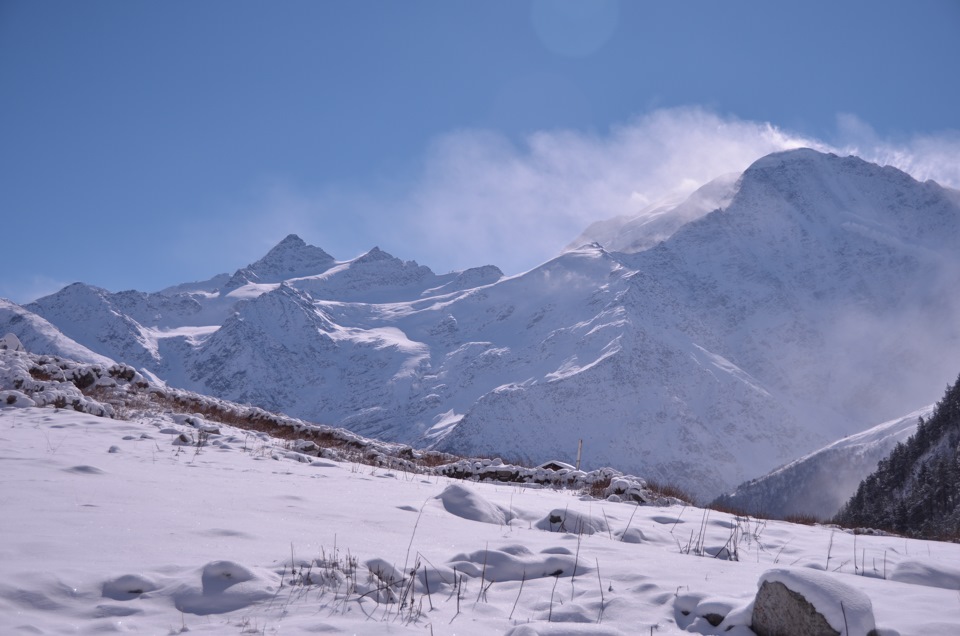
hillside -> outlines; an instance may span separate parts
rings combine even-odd
[[[768,474],[740,485],[734,492],[717,498],[711,505],[776,518],[783,518],[792,516],[811,517],[822,520],[831,519],[855,492],[860,482],[876,469],[878,462],[887,457],[897,444],[904,441],[916,431],[918,420],[928,417],[933,410],[931,406],[879,425],[862,432],[845,437],[773,471]]]
[[[898,444],[888,456],[880,462],[876,470],[862,481],[856,492],[835,517],[838,522],[846,525],[887,529],[915,537],[957,539],[960,535],[960,380],[950,386],[929,417],[919,422],[915,433],[904,442]]]

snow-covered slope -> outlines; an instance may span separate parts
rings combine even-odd
[[[4,450],[0,460],[4,521],[0,526],[0,634],[128,633],[153,634],[446,634],[518,636],[676,634],[751,636],[751,605],[763,580],[775,579],[801,591],[838,631],[863,636],[875,625],[881,634],[957,634],[960,629],[956,608],[960,546],[750,519],[684,506],[638,506],[624,501],[595,499],[573,491],[477,483],[334,460],[291,448],[291,442],[199,418],[145,410],[126,420],[101,418],[67,409],[13,408],[0,403]]]
[[[932,405],[840,440],[798,459],[764,476],[741,484],[733,493],[719,497],[714,503],[732,509],[779,518],[790,516],[811,516],[825,520],[833,517],[844,503],[855,493],[861,481],[876,469],[879,461],[887,456],[898,442],[903,442],[915,432],[919,417],[928,418],[934,409]]]
[[[578,440],[584,439],[584,467],[608,465],[680,485],[700,497],[711,498],[843,436],[937,399],[932,389],[954,375],[960,339],[960,194],[860,160],[798,150],[761,158],[734,182],[722,179],[694,196],[680,216],[693,219],[660,241],[655,226],[629,233],[629,246],[657,245],[630,254],[587,243],[521,275],[506,277],[492,266],[443,275],[375,249],[356,259],[339,262],[292,236],[219,287],[209,287],[221,277],[155,294],[112,294],[77,284],[29,306],[77,342],[173,384],[398,441],[538,463],[548,458],[574,462]]]
[[[14,333],[26,350],[40,351],[84,362],[102,364],[112,364],[112,360],[91,350],[66,336],[56,327],[41,317],[6,299],[0,298],[0,333]]]

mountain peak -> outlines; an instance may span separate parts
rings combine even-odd
[[[284,238],[278,245],[273,248],[274,250],[281,247],[287,247],[285,248],[295,247],[297,248],[306,246],[306,244],[297,234],[291,233]]]
[[[334,263],[334,258],[319,247],[309,245],[296,234],[289,234],[269,251],[265,256],[242,270],[246,279],[264,283],[278,282],[292,278],[323,273]]]
[[[251,267],[268,260],[274,260],[279,257],[289,254],[293,254],[299,256],[304,256],[308,255],[320,259],[333,261],[333,257],[320,248],[309,245],[301,238],[296,234],[290,234],[288,235],[276,245],[261,259],[252,265]]]
[[[802,147],[793,149],[775,152],[762,157],[754,162],[750,167],[764,167],[786,163],[805,162],[825,160],[838,158],[837,154],[829,153],[824,153],[808,147]]]
[[[377,245],[366,253],[355,259],[355,263],[363,263],[390,260],[397,260],[394,256],[382,250]]]

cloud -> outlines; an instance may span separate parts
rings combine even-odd
[[[516,141],[490,130],[458,130],[437,138],[426,148],[420,169],[405,183],[371,183],[363,189],[346,190],[325,186],[310,192],[290,185],[272,185],[255,204],[260,217],[238,227],[257,228],[259,239],[279,240],[286,232],[296,232],[339,257],[349,257],[377,245],[404,259],[415,259],[441,272],[494,263],[508,273],[518,273],[554,257],[592,222],[638,211],[663,197],[688,192],[722,174],[741,171],[764,154],[799,147],[857,155],[873,162],[896,166],[921,179],[931,178],[947,185],[960,186],[960,135],[919,136],[898,142],[881,139],[871,127],[852,115],[839,115],[836,138],[832,143],[795,133],[765,122],[743,120],[696,107],[659,109],[602,132],[563,130],[539,131]]]
[[[769,124],[726,118],[698,108],[658,110],[600,135],[565,130],[537,132],[516,143],[499,134],[486,131],[456,131],[437,140],[428,150],[425,169],[406,202],[409,231],[432,253],[441,254],[459,267],[492,262],[513,273],[553,257],[593,221],[636,212],[659,198],[680,191],[688,192],[722,174],[742,171],[754,160],[770,152],[804,146],[828,149],[818,141],[789,133]]]
[[[897,167],[921,181],[931,179],[943,185],[954,188],[960,188],[960,131],[948,131],[933,135],[917,135],[901,140],[883,140],[869,124],[852,114],[842,113],[837,116],[838,136],[835,142],[838,154],[852,154],[875,163]]]

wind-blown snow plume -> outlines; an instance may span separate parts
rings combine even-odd
[[[656,110],[603,133],[566,130],[537,131],[517,141],[492,130],[456,130],[433,141],[426,150],[420,169],[404,182],[382,181],[352,190],[327,186],[310,191],[292,184],[272,182],[240,216],[253,218],[249,223],[238,218],[238,231],[255,235],[258,241],[264,240],[264,226],[277,234],[269,237],[272,242],[293,231],[326,238],[321,243],[338,246],[345,254],[361,249],[354,235],[379,227],[390,229],[369,240],[391,251],[406,253],[414,246],[441,270],[461,269],[483,263],[495,263],[509,273],[526,270],[553,257],[590,222],[620,214],[634,213],[667,194],[686,194],[721,174],[743,171],[754,159],[772,152],[804,146],[828,150],[826,144],[767,124],[721,116],[699,107]]]
[[[252,189],[248,203],[238,202],[231,211],[233,228],[210,228],[226,244],[235,245],[242,256],[252,259],[290,232],[300,233],[344,256],[354,256],[373,244],[435,266],[441,272],[493,262],[510,274],[530,269],[556,255],[591,223],[620,215],[633,215],[668,196],[681,199],[708,181],[725,174],[742,172],[754,160],[769,153],[800,147],[845,155],[854,154],[876,163],[898,167],[922,180],[931,179],[952,187],[960,187],[960,136],[956,133],[922,136],[902,141],[884,140],[854,115],[839,115],[837,138],[827,141],[781,128],[770,123],[738,119],[696,106],[658,109],[605,131],[545,130],[515,140],[493,130],[457,129],[430,142],[418,164],[406,167],[406,174],[374,177],[353,185],[327,183],[311,187],[277,178]]]
[[[837,154],[853,154],[877,164],[894,166],[910,174],[918,180],[932,180],[949,187],[960,188],[960,131],[948,131],[937,134],[916,135],[902,140],[882,139],[870,125],[852,114],[844,113],[837,116],[839,138]]]
[[[527,268],[557,253],[591,221],[636,211],[666,194],[679,191],[688,193],[719,174],[743,171],[755,158],[775,151],[804,146],[823,147],[820,143],[781,130],[771,125],[725,118],[698,108],[659,110],[599,135],[565,130],[536,132],[515,144],[499,134],[480,131],[461,131],[441,138],[429,149],[424,173],[410,195],[412,228],[432,250],[458,259],[456,266],[493,261],[509,272]]]

